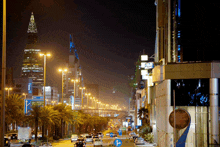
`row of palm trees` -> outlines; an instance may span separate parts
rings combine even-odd
[[[17,126],[28,126],[34,128],[35,136],[37,136],[39,128],[40,127],[42,131],[42,137],[45,138],[45,130],[49,131],[47,137],[52,137],[57,136],[55,137],[61,138],[67,135],[74,133],[81,134],[79,133],[98,132],[106,128],[108,123],[108,119],[103,117],[99,117],[98,114],[93,116],[83,113],[83,111],[75,111],[70,108],[72,107],[65,104],[60,104],[52,106],[53,105],[47,105],[43,107],[37,104],[33,104],[31,107],[31,111],[26,115],[24,113],[24,100],[22,96],[15,94],[13,94],[6,97],[5,104],[5,118],[6,132],[9,131],[9,125],[12,124],[13,128],[17,130]],[[37,142],[37,137],[34,138]]]

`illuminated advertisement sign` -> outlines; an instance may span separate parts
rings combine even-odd
[[[148,70],[141,70],[141,75],[147,75],[148,74]]]
[[[141,62],[141,68],[145,68],[145,64],[148,62]]]
[[[148,55],[141,55],[141,61],[148,61]]]
[[[28,93],[31,94],[32,94],[32,83],[28,83]]]
[[[152,62],[147,62],[145,65],[145,69],[153,69],[154,67],[154,63]]]

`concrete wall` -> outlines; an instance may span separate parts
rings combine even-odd
[[[170,147],[173,142],[172,143],[173,137],[173,129],[169,123],[169,115],[172,111],[173,108],[171,107],[170,102],[171,104],[170,97],[171,82],[170,80],[166,80],[162,82],[157,84],[155,87],[156,87],[155,105],[156,111],[156,125],[157,139],[157,143],[159,147]]]

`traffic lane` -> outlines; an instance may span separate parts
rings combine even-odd
[[[52,146],[55,147],[65,147],[63,146],[68,147],[72,146],[73,147],[75,143],[76,142],[72,142],[71,144],[71,140],[64,140],[54,143],[52,143]],[[109,140],[103,140],[103,146],[108,146],[110,142]],[[87,142],[86,145],[88,147],[93,147],[93,143],[91,142]]]

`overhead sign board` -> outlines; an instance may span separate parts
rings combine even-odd
[[[141,61],[148,61],[148,55],[141,55]]]
[[[32,96],[32,99],[43,99],[43,96]]]
[[[141,68],[145,68],[145,64],[148,62],[141,62]]]
[[[148,70],[141,70],[141,75],[147,75],[148,74]]]
[[[154,67],[154,62],[148,62],[146,63],[144,68],[147,69],[153,69]]]

